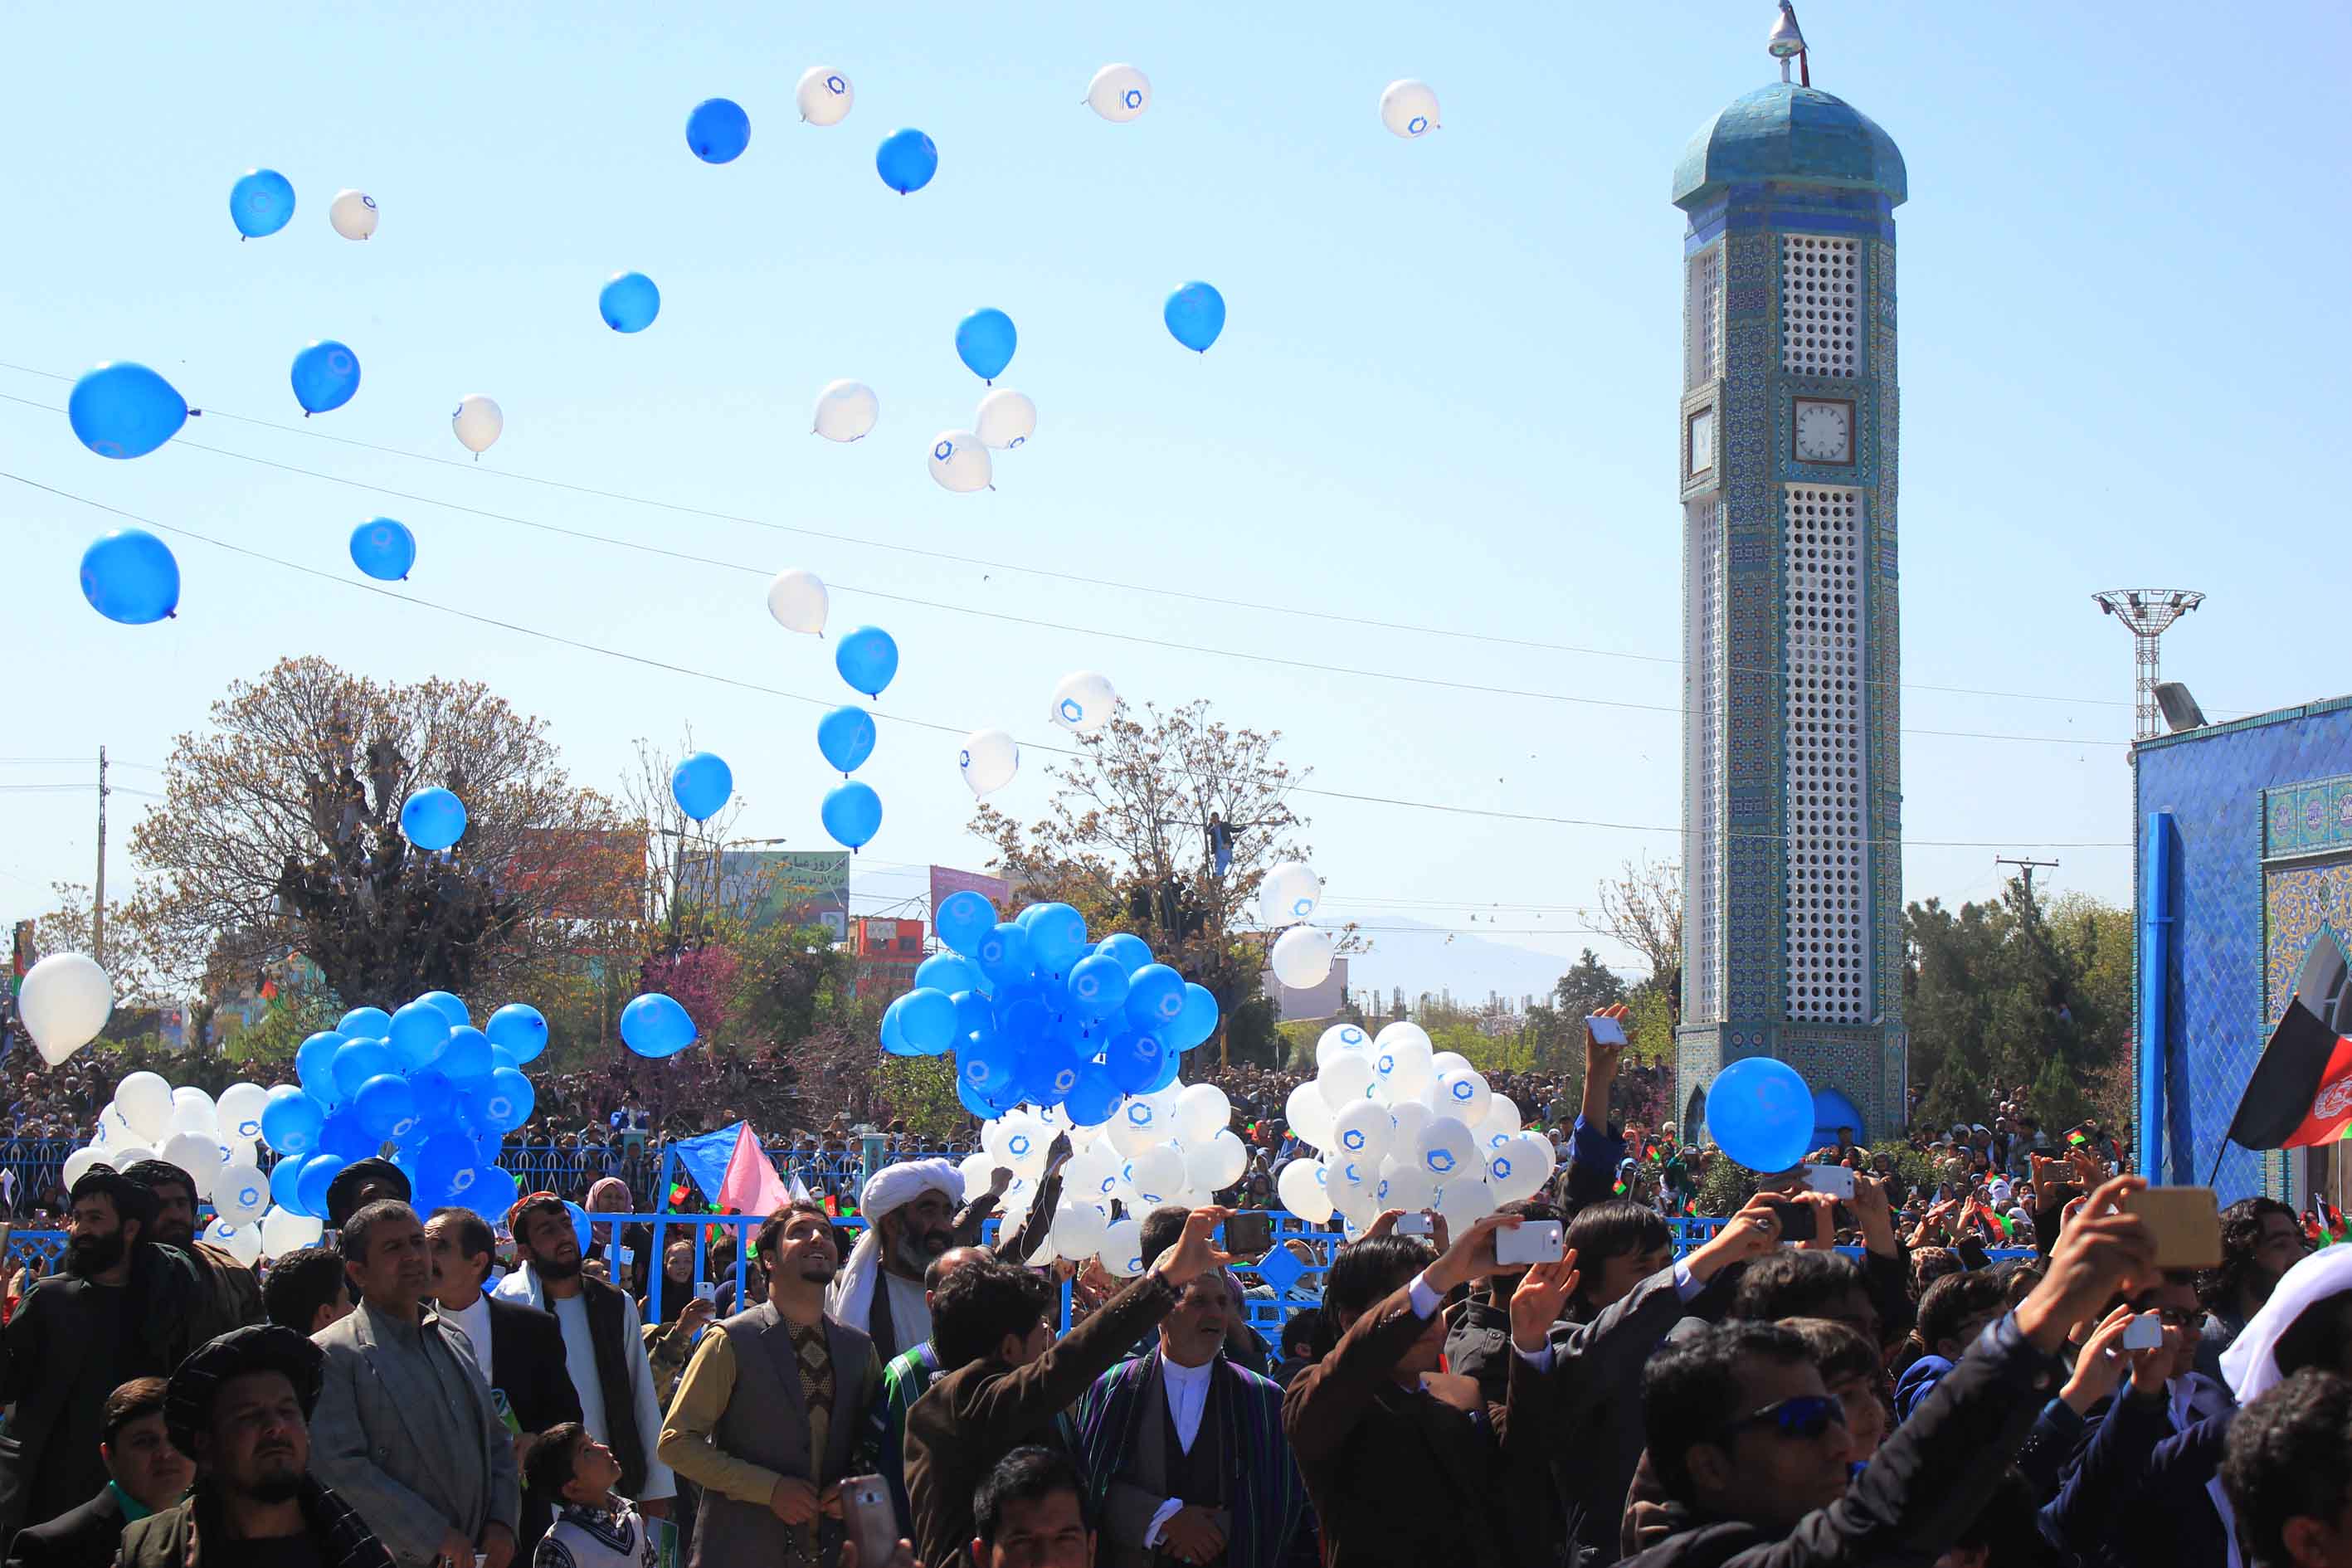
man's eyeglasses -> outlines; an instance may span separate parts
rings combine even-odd
[[[1718,1431],[1718,1440],[1727,1444],[1741,1432],[1760,1427],[1771,1428],[1780,1437],[1811,1441],[1820,1438],[1832,1424],[1845,1427],[1847,1419],[1842,1399],[1832,1395],[1804,1395],[1789,1398],[1728,1422]]]

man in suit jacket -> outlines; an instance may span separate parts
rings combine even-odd
[[[103,1413],[100,1454],[111,1479],[94,1499],[47,1523],[19,1531],[7,1555],[7,1568],[106,1568],[113,1563],[125,1523],[177,1505],[194,1477],[193,1461],[170,1442],[163,1415],[168,1384],[162,1378],[145,1376],[121,1384],[109,1396]]]
[[[403,1568],[469,1568],[478,1552],[490,1568],[507,1568],[516,1551],[520,1500],[513,1446],[464,1332],[423,1308],[432,1266],[421,1222],[405,1203],[381,1199],[351,1215],[339,1238],[348,1275],[362,1295],[357,1310],[313,1337],[325,1357],[323,1385],[310,1425],[310,1473],[352,1507]]]
[[[432,1261],[433,1295],[441,1319],[465,1332],[495,1399],[501,1398],[513,1439],[519,1473],[527,1473],[529,1453],[539,1435],[562,1423],[581,1420],[581,1405],[569,1373],[562,1331],[552,1315],[524,1304],[498,1299],[484,1291],[497,1241],[488,1224],[472,1210],[448,1206],[435,1212],[424,1227]],[[528,1489],[524,1491],[517,1557],[526,1561],[551,1524],[559,1500]]]
[[[1274,1383],[1224,1358],[1234,1307],[1227,1276],[1219,1268],[1195,1277],[1159,1328],[1158,1343],[1148,1354],[1122,1363],[1101,1376],[1080,1403],[1076,1418],[1079,1446],[1100,1532],[1102,1568],[1155,1568],[1161,1553],[1196,1568],[1221,1562],[1230,1568],[1282,1568],[1306,1513],[1306,1490],[1281,1426],[1282,1392]]]

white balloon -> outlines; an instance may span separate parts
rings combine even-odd
[[[1331,973],[1336,944],[1331,932],[1299,924],[1283,932],[1273,945],[1269,956],[1269,964],[1280,984],[1293,990],[1308,989],[1320,984]]]
[[[317,1244],[323,1235],[323,1223],[316,1217],[297,1215],[282,1207],[274,1207],[264,1215],[259,1227],[264,1255],[275,1258]]]
[[[930,475],[942,488],[955,493],[971,493],[989,487],[992,469],[987,448],[971,431],[952,430],[938,434],[931,445],[929,459]]]
[[[260,1115],[268,1101],[268,1090],[255,1083],[241,1081],[232,1085],[222,1093],[216,1106],[218,1128],[225,1139],[253,1140],[260,1136]]]
[[[129,1074],[119,1082],[114,1102],[141,1141],[152,1143],[169,1135],[174,1102],[170,1084],[157,1073],[142,1071]]]
[[[1328,1187],[1328,1169],[1319,1161],[1299,1158],[1286,1163],[1276,1184],[1277,1195],[1285,1208],[1309,1225],[1319,1225],[1328,1221],[1334,1208]]]
[[[1419,1162],[1435,1184],[1453,1178],[1455,1173],[1483,1168],[1486,1163],[1479,1157],[1467,1125],[1455,1118],[1442,1116],[1432,1119],[1420,1131],[1412,1146]]]
[[[1491,1090],[1484,1076],[1474,1069],[1465,1067],[1443,1073],[1436,1080],[1435,1098],[1445,1113],[1461,1121],[1467,1126],[1475,1128],[1485,1121],[1492,1102]]]
[[[1123,1157],[1130,1160],[1139,1150],[1169,1141],[1173,1130],[1171,1119],[1158,1096],[1129,1096],[1110,1122],[1109,1141]]]
[[[966,1156],[960,1165],[965,1193],[975,1196],[989,1190],[994,1170],[1000,1163],[984,1150]]]
[[[1360,1027],[1352,1024],[1339,1024],[1328,1028],[1319,1038],[1316,1049],[1316,1063],[1318,1069],[1334,1055],[1346,1050],[1368,1055],[1371,1037]]]
[[[1465,1173],[1449,1179],[1439,1187],[1434,1205],[1437,1213],[1446,1220],[1451,1234],[1459,1235],[1470,1225],[1494,1212],[1500,1205],[1482,1174]]]
[[[1295,860],[1283,862],[1269,869],[1260,883],[1257,894],[1257,913],[1261,924],[1276,929],[1303,921],[1312,917],[1321,895],[1323,884],[1308,864]]]
[[[1390,1112],[1370,1100],[1358,1100],[1340,1110],[1334,1120],[1334,1148],[1342,1157],[1365,1163],[1376,1167],[1394,1144],[1395,1136]]]
[[[1555,1158],[1550,1143],[1534,1132],[1517,1132],[1491,1152],[1487,1162],[1487,1182],[1498,1204],[1514,1202],[1532,1196],[1543,1188],[1554,1171]]]
[[[223,1170],[241,1164],[257,1165],[256,1141],[226,1139],[218,1141],[219,1167]]]
[[[362,241],[371,237],[377,228],[380,216],[377,205],[370,195],[354,189],[346,189],[338,193],[328,210],[331,225],[339,235],[348,240]]]
[[[1098,1256],[1106,1269],[1116,1277],[1132,1278],[1143,1272],[1145,1265],[1141,1257],[1141,1227],[1139,1219],[1129,1218],[1116,1222],[1108,1227]]]
[[[159,1158],[187,1172],[194,1184],[196,1197],[209,1199],[212,1195],[214,1178],[221,1168],[218,1140],[209,1132],[178,1131],[164,1141]]]
[[[1122,124],[1137,119],[1150,104],[1150,86],[1145,75],[1131,65],[1117,64],[1106,66],[1097,72],[1087,88],[1087,104],[1105,120]]]
[[[110,981],[102,968],[86,954],[59,952],[39,960],[26,973],[18,996],[20,1017],[47,1064],[57,1067],[99,1034],[110,1016],[113,999]]]
[[[803,121],[815,126],[830,126],[839,123],[849,112],[854,100],[854,89],[845,75],[835,68],[821,66],[812,68],[800,78],[795,92],[796,105]]]
[[[1518,1108],[1507,1095],[1491,1094],[1486,1116],[1473,1128],[1474,1136],[1483,1151],[1490,1155],[1503,1142],[1521,1130],[1522,1122]]]
[[[1470,1068],[1473,1064],[1465,1057],[1452,1051],[1441,1051],[1434,1054],[1432,1060],[1432,1074],[1440,1076],[1450,1071]]]
[[[1376,1075],[1389,1089],[1392,1102],[1418,1097],[1433,1079],[1431,1042],[1425,1032],[1411,1022],[1397,1022],[1382,1029],[1373,1041],[1372,1060]]]
[[[1233,1107],[1223,1089],[1210,1084],[1185,1085],[1177,1099],[1175,1125],[1177,1141],[1188,1147],[1207,1143],[1229,1126]]]
[[[75,1149],[63,1163],[60,1180],[62,1185],[69,1192],[73,1185],[94,1165],[107,1162],[107,1152],[95,1147],[86,1146]]]
[[[1020,447],[1034,432],[1037,417],[1034,403],[1024,394],[1007,388],[992,390],[981,400],[975,414],[973,428],[980,440],[991,448],[1010,449]]]
[[[1056,685],[1053,696],[1051,718],[1054,723],[1080,735],[1092,734],[1109,722],[1120,699],[1108,679],[1097,672],[1082,670],[1066,675]]]
[[[1430,1208],[1434,1203],[1436,1189],[1434,1178],[1419,1164],[1392,1158],[1383,1162],[1376,1192],[1377,1212],[1396,1209],[1410,1213]]]
[[[1426,84],[1414,79],[1395,80],[1385,89],[1379,102],[1381,120],[1388,129],[1400,137],[1413,139],[1439,127],[1437,97]]]
[[[975,731],[964,738],[960,753],[960,766],[964,781],[977,799],[1008,784],[1019,771],[1019,747],[1011,733],[998,728]]]
[[[204,1231],[203,1239],[223,1248],[246,1268],[252,1268],[262,1257],[263,1240],[258,1226],[250,1219],[244,1222],[232,1222],[225,1217],[215,1217]]]
[[[1213,1138],[1186,1152],[1187,1180],[1190,1186],[1206,1200],[1239,1181],[1249,1164],[1247,1149],[1239,1137],[1228,1128],[1219,1130]]]
[[[1096,1255],[1103,1246],[1110,1224],[1108,1212],[1090,1201],[1079,1201],[1065,1198],[1055,1208],[1052,1230],[1055,1249],[1059,1258],[1078,1262]]]
[[[1285,1120],[1290,1131],[1305,1142],[1319,1150],[1327,1150],[1331,1146],[1334,1109],[1317,1080],[1309,1079],[1299,1084],[1291,1090],[1286,1101]]]
[[[1054,1135],[1036,1117],[1016,1112],[1003,1119],[1004,1132],[1001,1143],[1004,1161],[1021,1179],[1037,1181],[1044,1174]]]
[[[1379,1198],[1380,1166],[1339,1159],[1328,1165],[1327,1191],[1335,1209],[1354,1220],[1358,1226],[1367,1225],[1381,1212]]]
[[[217,1127],[217,1113],[212,1097],[198,1087],[184,1086],[173,1090],[173,1108],[172,1125],[176,1130],[215,1132]]]
[[[1402,1101],[1387,1109],[1392,1131],[1391,1151],[1412,1151],[1421,1132],[1434,1114],[1425,1102],[1416,1100]]]
[[[1185,1186],[1186,1172],[1182,1154],[1172,1142],[1156,1142],[1138,1151],[1128,1162],[1125,1176],[1145,1211],[1168,1204]]]
[[[453,429],[459,442],[478,456],[498,440],[503,429],[503,415],[498,404],[486,395],[472,394],[464,395],[453,416]]]
[[[829,383],[821,392],[813,416],[813,432],[836,442],[846,443],[860,439],[874,430],[878,419],[878,398],[870,387],[856,380],[842,379]]]
[[[1367,1098],[1374,1076],[1373,1064],[1369,1058],[1349,1053],[1338,1057],[1318,1070],[1316,1081],[1334,1113],[1351,1101]]]
[[[766,600],[771,616],[787,630],[813,635],[822,635],[826,621],[829,605],[825,585],[815,574],[801,569],[789,569],[779,574],[772,583]]]
[[[250,1162],[231,1164],[223,1170],[215,1180],[214,1203],[220,1215],[233,1225],[247,1225],[259,1221],[270,1204],[270,1189],[268,1177]]]

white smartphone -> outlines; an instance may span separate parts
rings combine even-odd
[[[2150,1310],[2136,1316],[2124,1331],[2119,1342],[2120,1348],[2126,1351],[2139,1352],[2153,1350],[2161,1346],[2164,1339],[2164,1327],[2160,1312]]]
[[[1595,1015],[1587,1016],[1585,1023],[1593,1038],[1600,1043],[1622,1046],[1628,1044],[1622,1019],[1613,1016]]]
[[[1855,1191],[1855,1173],[1850,1166],[1837,1165],[1807,1165],[1805,1169],[1808,1185],[1811,1190],[1831,1194],[1842,1199],[1852,1199]]]
[[[1564,1233],[1561,1222],[1555,1220],[1529,1220],[1495,1231],[1496,1258],[1498,1264],[1516,1265],[1556,1262],[1564,1256]]]
[[[1394,1226],[1392,1234],[1402,1236],[1429,1237],[1433,1235],[1432,1223],[1428,1214],[1415,1212],[1402,1215]]]

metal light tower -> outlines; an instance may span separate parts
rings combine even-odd
[[[2093,595],[2104,614],[2114,616],[2133,633],[2135,648],[2136,698],[2136,742],[2151,739],[2161,733],[2161,718],[2156,689],[2159,680],[2158,638],[2179,618],[2199,606],[2205,595],[2196,590],[2108,590]]]

